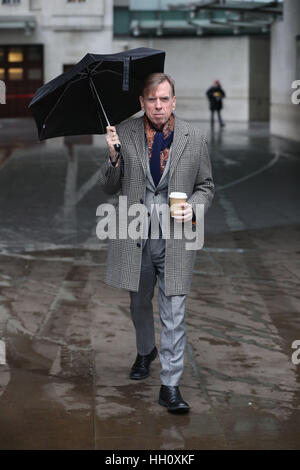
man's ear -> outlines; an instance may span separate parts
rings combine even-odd
[[[175,110],[176,104],[176,96],[174,96],[173,99],[173,112]]]
[[[144,101],[143,96],[139,96],[139,99],[142,110],[144,110]]]

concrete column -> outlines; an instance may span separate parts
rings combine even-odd
[[[297,52],[297,37],[300,33],[300,0],[284,0],[284,16],[283,21],[278,21],[272,25],[271,48],[271,116],[270,129],[272,134],[300,141],[300,110],[299,106],[292,103],[291,98],[292,94],[295,90],[291,87],[293,81],[300,80],[300,76],[297,76],[297,62],[299,65],[300,57],[296,58],[300,53],[299,46]]]
[[[249,39],[249,121],[269,121],[270,96],[270,41],[269,36],[250,36]]]

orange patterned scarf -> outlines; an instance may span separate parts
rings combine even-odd
[[[145,113],[143,117],[144,118],[145,132],[147,140],[148,148],[149,161],[151,161],[152,151],[153,144],[155,135],[158,130],[154,126]],[[165,141],[174,131],[174,114],[172,113],[170,117],[161,130],[164,136]],[[169,147],[167,147],[160,152],[160,169],[162,174],[165,168],[169,154]]]

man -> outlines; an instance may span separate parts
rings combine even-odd
[[[172,412],[187,412],[190,406],[183,400],[179,388],[179,382],[184,368],[184,352],[186,341],[184,317],[186,296],[190,287],[196,251],[186,249],[185,240],[162,236],[162,223],[161,214],[152,211],[154,204],[167,204],[169,194],[174,191],[187,193],[187,201],[175,213],[175,217],[170,219],[170,227],[174,230],[174,224],[187,224],[196,215],[196,204],[203,204],[205,213],[211,203],[214,192],[209,155],[205,136],[196,128],[174,116],[176,99],[173,79],[166,74],[156,73],[149,76],[145,81],[140,101],[144,116],[121,123],[116,128],[112,126],[107,127],[106,139],[110,155],[101,168],[100,183],[105,193],[114,194],[120,190],[122,196],[128,197],[128,206],[139,203],[147,208],[146,217],[141,224],[141,239],[110,239],[109,244],[105,282],[112,286],[124,288],[130,291],[130,310],[136,333],[137,355],[129,376],[133,380],[148,378],[150,365],[157,355],[155,340],[152,301],[155,284],[158,279],[158,301],[159,313],[162,326],[160,339],[161,385],[158,402]],[[160,229],[158,238],[149,236],[154,219],[153,213],[159,218]],[[115,144],[121,144],[122,162],[118,153],[115,149]]]
[[[213,129],[214,125],[214,116],[215,110],[217,113],[220,127],[224,127],[226,125],[225,124],[222,119],[221,115],[221,111],[223,107],[222,101],[225,96],[226,96],[224,91],[221,86],[219,81],[215,80],[212,86],[207,90],[206,94],[208,98],[210,104],[211,116],[211,126]]]

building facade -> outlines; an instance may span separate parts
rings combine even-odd
[[[209,120],[209,112],[206,91],[215,79],[220,81],[227,94],[223,112],[225,120],[242,122],[270,120],[270,129],[274,134],[299,140],[299,107],[291,104],[291,85],[294,80],[299,80],[300,48],[300,0],[287,0],[283,2],[222,0],[218,2],[205,2],[206,9],[198,2],[158,0],[0,0],[0,80],[6,84],[6,106],[0,105],[0,117],[31,116],[27,106],[37,88],[61,73],[81,59],[87,52],[102,53],[116,52],[137,47],[149,47],[167,51],[165,70],[173,76],[176,84],[177,104],[177,114],[184,118],[199,120]]]
[[[110,53],[112,49],[112,17],[113,11],[112,0],[1,0],[0,7],[0,78],[6,85],[6,106],[0,106],[0,117],[12,117],[31,116],[28,105],[34,93],[39,86],[55,77],[80,60],[87,52],[102,53]]]
[[[275,8],[270,8],[272,2],[244,1],[233,0],[196,2],[177,0],[114,0],[114,50],[143,46],[166,50],[166,70],[175,78],[177,94],[177,112],[184,118],[199,120],[209,120],[209,110],[206,91],[216,79],[220,81],[226,93],[223,112],[225,120],[245,122],[252,121],[265,121],[269,120],[270,94],[270,31],[272,23],[281,15],[282,2]]]

